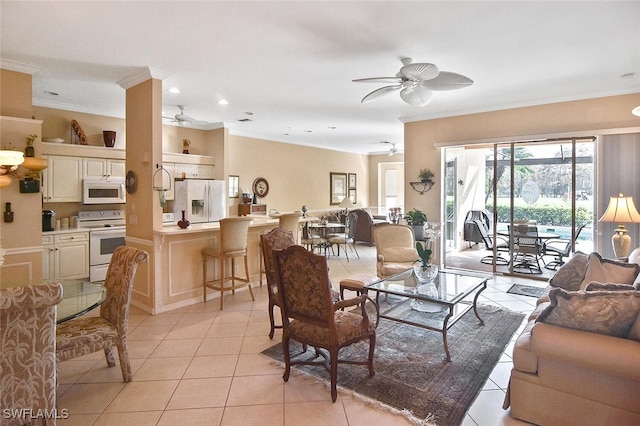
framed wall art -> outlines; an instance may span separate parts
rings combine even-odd
[[[348,187],[351,191],[351,189],[355,190],[357,187],[357,175],[353,173],[349,173],[348,176]]]
[[[339,205],[343,199],[347,196],[347,173],[336,173],[330,172],[330,205]]]
[[[228,193],[229,193],[228,197],[231,198],[239,198],[239,176],[235,175],[229,175],[228,186],[229,184]]]
[[[357,190],[355,189],[349,189],[349,197],[354,205],[356,205],[357,199]]]

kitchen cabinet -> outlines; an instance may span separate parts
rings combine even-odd
[[[61,279],[84,278],[89,277],[89,232],[74,232],[49,235],[43,235],[42,240],[43,247],[42,260],[42,267],[43,279]]]
[[[97,179],[115,177],[119,177],[124,178],[126,174],[126,162],[123,160],[100,158],[83,158],[83,178],[88,179]]]
[[[82,202],[82,157],[55,156],[51,155],[46,157],[48,160],[48,167],[42,171],[42,176],[43,202]]]
[[[187,178],[210,179],[214,179],[214,174],[215,170],[213,165],[203,164],[195,164],[175,163],[174,165],[176,178]]]

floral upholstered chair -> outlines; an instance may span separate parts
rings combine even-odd
[[[375,374],[373,364],[378,318],[377,305],[366,295],[334,303],[330,289],[326,257],[314,254],[300,246],[292,246],[279,252],[274,252],[278,277],[277,284],[282,303],[283,335],[282,346],[285,363],[284,382],[288,381],[291,365],[314,364],[322,365],[330,371],[332,402],[337,400],[337,363],[363,364],[368,366],[370,378]],[[339,359],[338,354],[340,349],[363,340],[369,340],[368,359],[360,361]],[[315,347],[316,357],[323,356],[322,360],[316,361],[304,359],[291,361],[289,343],[291,339]],[[376,310],[376,321],[371,323],[365,306],[368,299]],[[359,311],[346,311],[341,309],[360,305]]]
[[[122,246],[115,249],[109,265],[105,281],[105,286],[107,290],[107,298],[100,308],[100,316],[96,317],[85,316],[70,320],[58,325],[56,336],[57,345],[56,352],[58,362],[60,362],[92,353],[104,349],[108,367],[115,367],[113,348],[117,347],[123,378],[125,382],[131,381],[132,375],[127,348],[127,329],[132,287],[138,264],[148,261],[148,254],[144,251],[132,247]]]
[[[62,299],[62,285],[57,284],[34,285],[0,290],[0,414],[7,410],[30,410],[33,414],[42,409],[52,413],[56,406],[56,365],[55,346],[56,306]],[[3,416],[0,420],[0,424],[8,426],[29,424],[36,424],[35,420],[20,418],[7,418]],[[39,423],[55,425],[56,421],[55,418],[37,419]]]
[[[266,277],[267,277],[268,295],[269,300],[268,304],[270,324],[271,326],[269,336],[271,340],[274,335],[275,328],[282,328],[282,326],[276,326],[274,319],[274,306],[282,307],[276,283],[277,279],[277,273],[275,269],[275,264],[273,250],[279,251],[289,247],[295,244],[293,232],[279,228],[275,228],[268,233],[260,236],[261,240],[261,246],[264,260]]]

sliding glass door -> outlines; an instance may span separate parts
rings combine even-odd
[[[460,235],[455,245],[447,239],[445,266],[499,273],[520,274],[547,279],[577,249],[588,252],[593,249],[594,175],[594,139],[570,139],[504,143],[446,148],[445,161],[447,165],[456,165],[455,173],[446,168],[445,188],[454,187],[456,204],[459,209],[454,216],[463,223],[446,230],[448,235]],[[488,240],[475,231],[479,225],[484,225]],[[443,204],[449,213],[451,194],[447,193]],[[546,250],[547,242],[567,249]],[[517,230],[529,232],[529,240],[518,233],[514,235]],[[523,251],[526,242],[534,242]],[[456,181],[450,182],[452,176],[458,176]]]

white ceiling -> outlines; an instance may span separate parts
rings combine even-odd
[[[403,144],[403,122],[560,101],[640,92],[640,2],[582,1],[543,2],[345,1],[272,2],[224,1],[18,2],[1,0],[1,64],[6,67],[28,65],[38,69],[33,75],[33,104],[124,118],[125,92],[119,83],[150,68],[154,75],[167,75],[163,80],[163,113],[172,116],[179,112],[177,104],[186,104],[185,113],[214,127],[224,124],[234,134],[366,154],[390,148],[381,141]],[[443,70],[461,73],[474,80],[474,85],[460,90],[436,93],[428,107],[413,107],[402,102],[397,92],[363,105],[359,100],[382,84],[353,83],[352,79],[396,75],[403,57],[438,65]],[[175,96],[165,91],[170,87],[180,87],[181,93]],[[225,107],[216,103],[222,97],[230,102]]]

